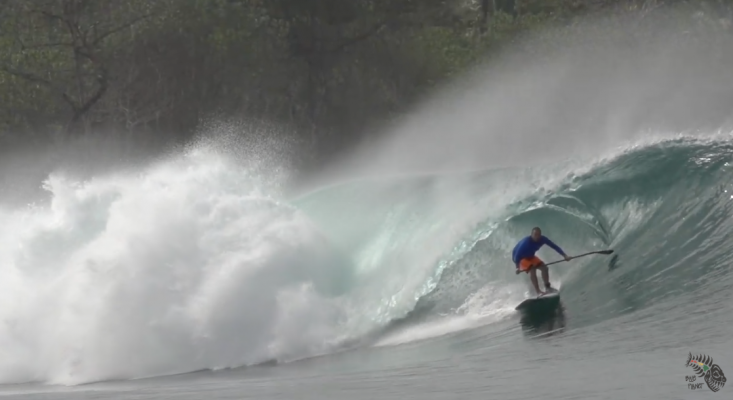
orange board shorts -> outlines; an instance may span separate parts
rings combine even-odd
[[[534,257],[521,259],[519,265],[519,270],[525,272],[523,271],[528,271],[533,267],[543,264],[543,261],[539,258],[535,256]]]

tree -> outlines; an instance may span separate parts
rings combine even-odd
[[[130,32],[134,25],[149,17],[150,7],[140,7],[144,2],[130,2],[124,3],[84,0],[44,0],[31,2],[11,0],[6,4],[2,22],[2,36],[5,40],[5,50],[0,56],[0,70],[6,76],[3,81],[38,94],[45,93],[62,99],[67,108],[63,131],[67,134],[77,131],[84,131],[92,122],[85,118],[93,107],[101,100],[109,88],[111,55],[105,51],[107,42],[121,40],[116,37]],[[57,107],[54,113],[58,116],[62,112]]]

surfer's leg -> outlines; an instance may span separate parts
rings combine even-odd
[[[530,272],[529,272],[532,284],[534,287],[538,295],[540,295],[544,294],[539,288],[537,276],[537,272],[536,274],[537,269],[535,268],[531,268]]]
[[[538,267],[540,269],[545,287],[548,288],[550,287],[549,274],[549,270],[547,266],[543,263],[542,265]]]

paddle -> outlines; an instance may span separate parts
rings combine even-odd
[[[603,250],[599,251],[595,251],[582,254],[573,257],[573,260],[574,259],[585,256],[595,254],[599,254],[608,255],[613,253],[613,250]],[[566,262],[565,261],[564,259],[544,264],[548,266],[562,262]],[[518,274],[525,271],[522,271],[516,270],[516,274]]]
[[[585,256],[595,254],[599,254],[608,255],[613,253],[613,250],[604,250],[600,251],[595,251],[586,253],[573,257],[573,259],[574,259]],[[545,265],[550,265],[562,262],[565,262],[564,258],[563,260],[560,260],[548,263]]]

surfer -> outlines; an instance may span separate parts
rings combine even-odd
[[[565,252],[548,238],[542,235],[539,227],[534,227],[531,232],[531,235],[520,240],[514,248],[512,254],[512,259],[516,267],[518,272],[526,272],[530,274],[532,284],[540,297],[548,292],[540,291],[536,274],[537,269],[541,270],[543,280],[547,291],[557,291],[551,287],[548,268],[542,260],[538,258],[535,254],[543,245],[547,245],[564,257],[565,261],[569,261],[573,258],[565,254]]]

